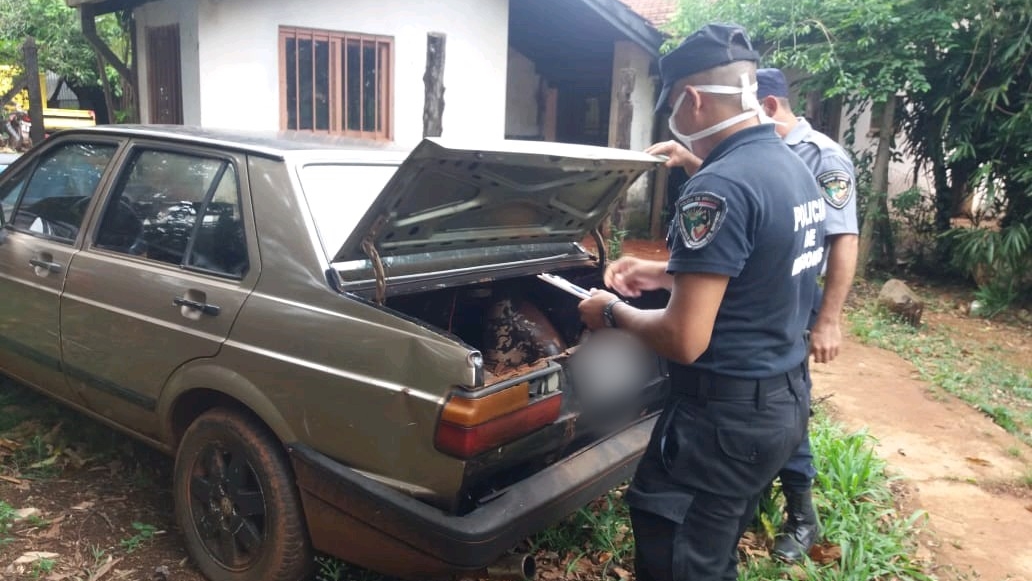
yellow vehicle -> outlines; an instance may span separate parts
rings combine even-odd
[[[64,129],[88,127],[96,125],[95,113],[91,110],[55,108],[43,108],[43,122],[44,134],[48,136],[56,131]],[[0,93],[9,90],[19,71],[17,67],[9,65],[0,65]],[[14,96],[10,103],[4,104],[5,111],[14,110],[20,110],[27,111],[29,107],[27,90],[23,90]],[[40,74],[41,94],[46,95],[46,82],[44,74]]]
[[[96,125],[95,112],[90,110],[48,108],[43,108],[43,119],[44,133],[49,136],[53,132],[64,129],[88,127]]]

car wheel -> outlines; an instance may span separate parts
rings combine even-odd
[[[281,443],[258,420],[239,412],[226,409],[214,409],[198,417],[185,432],[176,457],[174,479],[175,513],[189,552],[203,574],[212,581],[297,581],[307,576],[313,563],[313,554],[292,472]]]

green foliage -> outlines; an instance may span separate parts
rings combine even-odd
[[[920,218],[919,245],[922,260],[932,244],[926,226],[936,233],[947,231],[964,198],[974,191],[984,193],[1005,227],[1018,223],[1032,227],[1032,99],[1027,99],[1032,82],[1032,5],[1026,0],[991,0],[973,3],[966,0],[744,0],[735,2],[681,0],[678,14],[667,27],[672,36],[668,49],[701,25],[713,21],[734,21],[746,27],[763,56],[764,65],[792,69],[802,74],[801,91],[818,91],[826,98],[841,97],[850,116],[846,143],[852,143],[860,111],[898,94],[897,127],[907,138],[898,142],[916,161],[915,170],[932,172],[935,188],[931,198],[920,206],[909,206],[903,223]],[[992,288],[990,299],[1007,297],[1014,289]],[[859,186],[864,184],[865,160],[857,164]],[[936,261],[949,248],[936,248]]]
[[[94,50],[82,34],[78,10],[67,7],[65,0],[0,0],[0,64],[20,64],[22,60],[21,46],[29,35],[37,41],[40,69],[56,72],[74,86],[99,86],[97,58]],[[97,33],[122,57],[128,57],[128,23],[115,14],[108,14],[97,18]]]
[[[617,260],[621,255],[623,242],[629,232],[627,230],[619,229],[614,226],[611,227],[609,236],[606,241],[607,247],[606,251],[608,260]]]
[[[130,524],[136,533],[129,537],[121,540],[120,545],[127,553],[131,553],[138,549],[143,544],[153,538],[158,532],[156,527],[149,524],[138,522],[134,522]]]
[[[935,211],[934,200],[919,188],[913,187],[899,194],[890,200],[890,204],[893,210],[892,220],[897,238],[901,242],[905,241],[916,262],[923,266],[934,258],[939,240],[935,220]]]
[[[0,501],[0,546],[1,546],[11,539],[6,536],[14,522],[15,514],[15,509],[9,504],[1,500]]]
[[[621,499],[622,493],[614,491],[575,513],[560,524],[540,533],[530,540],[533,551],[553,551],[562,555],[573,553],[576,557],[570,560],[569,567],[574,567],[579,559],[606,554],[603,572],[609,569],[611,565],[630,562],[634,553],[634,544],[630,529],[629,513],[625,502]]]
[[[1017,222],[1000,229],[985,227],[957,228],[945,234],[955,242],[953,258],[954,264],[974,277],[979,287],[976,297],[981,305],[978,314],[990,318],[1005,309],[1020,296],[1032,289],[1032,278],[1028,275],[1032,266],[1032,228],[1024,223]]]

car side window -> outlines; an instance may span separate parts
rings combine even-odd
[[[0,186],[0,225],[5,225],[12,214],[16,203],[27,181],[27,172],[23,171],[21,173]]]
[[[235,166],[227,160],[156,150],[140,150],[135,154],[107,203],[96,241],[96,247],[138,256],[199,271],[240,278],[248,271],[248,263],[239,187]]]
[[[40,161],[26,183],[22,180],[15,180],[10,191],[0,192],[4,199],[3,205],[5,216],[8,210],[8,197],[21,195],[13,209],[9,225],[14,228],[71,243],[77,236],[88,208],[101,178],[117,147],[111,144],[81,143],[68,143],[46,153]]]

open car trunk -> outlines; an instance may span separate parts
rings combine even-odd
[[[586,335],[577,310],[579,299],[535,277],[544,272],[560,274],[585,288],[602,287],[601,272],[605,259],[591,254],[579,243],[589,237],[636,179],[660,163],[657,158],[633,151],[564,144],[511,141],[474,149],[430,138],[417,146],[395,173],[332,260],[338,289],[362,296],[460,339],[483,355],[482,378],[476,385],[457,388],[467,411],[481,405],[487,397],[510,389],[523,397],[508,420],[547,400],[549,418],[527,414],[540,422],[517,436],[450,453],[467,460],[463,488],[446,508],[460,513],[473,509],[503,488],[633,423],[659,408],[665,383],[661,360],[637,341],[617,330]],[[482,425],[472,421],[457,429],[463,439]],[[657,307],[666,301],[662,295],[643,299]],[[438,425],[437,446],[441,451],[442,426]],[[504,424],[506,418],[500,413],[490,418]],[[449,412],[447,404],[442,414],[443,425]]]
[[[456,336],[483,354],[483,391],[495,392],[521,382],[529,382],[531,397],[561,397],[561,408],[556,420],[538,430],[477,455],[467,462],[463,489],[452,508],[460,513],[471,510],[508,486],[658,411],[666,395],[666,374],[664,361],[627,333],[617,330],[587,331],[581,323],[577,307],[579,299],[531,275],[497,280],[387,298],[386,306]],[[559,273],[585,288],[602,286],[597,268],[579,268]],[[642,308],[662,307],[667,300],[666,292],[648,293],[633,303]]]

